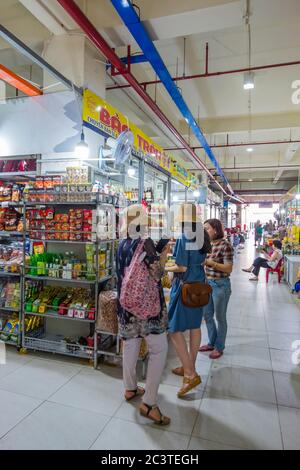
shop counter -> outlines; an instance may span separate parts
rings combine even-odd
[[[284,277],[288,285],[292,291],[293,293],[295,284],[296,283],[298,279],[297,277],[299,268],[300,268],[300,255],[285,255],[284,262]]]

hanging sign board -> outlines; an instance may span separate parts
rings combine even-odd
[[[106,137],[110,137],[117,138],[121,132],[130,129],[134,136],[134,143],[133,154],[142,158],[146,158],[173,175],[177,179],[185,185],[189,186],[189,173],[182,167],[176,163],[174,168],[171,156],[164,151],[163,148],[158,145],[138,128],[135,124],[130,121],[126,117],[115,108],[99,97],[91,91],[86,89],[83,96],[83,119],[84,125],[95,131],[100,133]]]

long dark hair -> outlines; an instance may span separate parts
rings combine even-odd
[[[201,253],[205,254],[210,253],[212,248],[210,238],[206,229],[201,225],[200,229],[203,229],[204,233],[203,244],[202,248],[200,250]],[[193,233],[196,233],[199,228],[199,224],[196,222],[192,222],[190,225]],[[182,233],[184,233],[184,230],[187,225],[187,223],[182,222],[181,227],[182,225]],[[196,236],[194,240],[195,242],[196,238]]]
[[[209,219],[205,221],[205,224],[208,224],[215,230],[216,234],[215,239],[218,240],[224,238],[224,231],[223,226],[220,220],[218,219]]]

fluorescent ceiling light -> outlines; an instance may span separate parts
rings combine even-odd
[[[244,76],[244,88],[245,90],[249,90],[254,89],[254,74],[250,72],[251,73],[245,73]]]
[[[248,151],[249,153],[253,152],[253,148],[252,147],[248,147],[247,149],[247,153]]]

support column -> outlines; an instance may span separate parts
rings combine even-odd
[[[45,43],[43,54],[43,58],[74,83],[76,86],[89,88],[98,95],[105,99],[105,76],[106,72],[105,59],[100,56],[98,51],[93,48],[83,34],[74,34],[55,36]],[[44,74],[44,85],[45,87],[54,85],[57,81],[45,71]],[[51,91],[59,91],[65,88],[60,85],[51,87]]]

